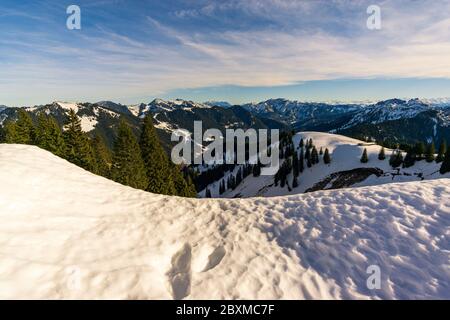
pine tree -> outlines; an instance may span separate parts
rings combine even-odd
[[[14,143],[18,143],[19,139],[17,133],[17,127],[14,121],[8,120],[7,122],[6,120],[3,128],[3,132],[4,138],[5,143],[14,144]]]
[[[171,171],[169,160],[161,145],[156,131],[153,125],[151,116],[147,115],[144,120],[140,138],[140,147],[148,179],[148,184],[145,188],[145,190],[154,193],[170,195],[175,195],[176,193],[173,176],[180,173]],[[174,178],[179,182],[181,181],[178,177]]]
[[[312,167],[312,164],[311,157],[308,157],[306,160],[307,167],[310,168]]]
[[[331,159],[329,153],[329,151],[326,147],[323,158],[325,164],[329,164],[331,163]]]
[[[66,146],[64,138],[61,130],[58,124],[54,118],[50,116],[46,116],[43,112],[38,115],[36,131],[35,140],[36,145],[51,152],[56,155],[65,159],[66,155]]]
[[[253,164],[253,168],[252,173],[254,177],[259,177],[261,173],[261,164],[258,160],[258,163],[254,165]]]
[[[301,174],[304,170],[304,153],[303,148],[300,148],[299,165],[298,164],[299,170],[299,171]]]
[[[314,165],[318,163],[319,162],[319,158],[317,150],[315,146],[313,146],[311,153],[311,163]]]
[[[6,136],[5,132],[4,127],[0,125],[0,143],[6,143]]]
[[[423,156],[425,152],[425,144],[422,142],[417,142],[414,148],[414,152],[417,156],[419,160],[423,159]]]
[[[25,144],[34,144],[35,136],[35,129],[31,118],[28,112],[21,108],[19,108],[17,112],[17,119],[15,122],[11,121],[7,121],[4,128],[5,140],[6,143]]]
[[[277,186],[278,186],[278,185],[280,178],[280,170],[278,170],[275,175],[274,178],[274,185]]]
[[[307,147],[305,153],[305,159],[308,160],[308,159],[310,160],[311,153],[310,148]]]
[[[385,148],[383,146],[380,150],[379,154],[378,155],[378,159],[381,160],[385,160],[386,158],[385,152]]]
[[[142,158],[140,149],[137,141],[129,126],[121,119],[118,130],[117,137],[114,144],[114,151],[111,169],[111,177],[114,181],[139,189],[145,190],[149,185],[144,162]]]
[[[95,172],[95,161],[91,146],[89,139],[86,135],[82,130],[81,126],[81,122],[73,109],[70,109],[65,125],[63,135],[66,147],[65,155],[67,160],[83,168],[92,172]]]
[[[222,195],[225,191],[223,184],[223,180],[221,180],[219,184],[219,194]]]
[[[369,161],[367,151],[367,149],[365,148],[362,155],[360,160],[362,164],[363,163],[367,163]]]
[[[447,150],[444,158],[440,169],[440,173],[443,174],[450,172],[450,148],[448,149]]]
[[[425,157],[426,161],[430,163],[434,161],[435,159],[435,147],[434,142],[429,143],[427,146]]]
[[[305,147],[304,146],[304,141],[302,137],[299,144],[300,149],[301,148]]]
[[[442,162],[444,160],[447,149],[447,146],[446,141],[444,138],[441,142],[438,152],[438,157],[437,155],[436,162],[438,163]]]
[[[294,177],[298,177],[299,175],[299,163],[298,158],[296,150],[293,154],[292,162],[293,172]]]
[[[195,187],[190,178],[190,177],[183,173],[183,171],[180,167],[179,165],[171,164],[170,163],[172,175],[172,179],[174,184],[175,190],[175,195],[182,197],[189,197],[194,198],[198,195],[197,194]]]
[[[409,153],[408,151],[405,157],[403,162],[403,166],[404,168],[408,168],[414,165],[415,164],[416,156],[411,150]]]
[[[390,158],[390,164],[393,168],[397,168],[401,166],[403,162],[403,156],[401,151],[399,150],[398,149],[395,153],[393,150],[393,153]]]
[[[96,164],[96,171],[95,173],[101,176],[109,178],[110,177],[110,173],[112,162],[112,156],[109,150],[105,144],[103,138],[97,133],[92,140],[92,146],[95,158]]]
[[[212,196],[211,197],[211,192],[208,187],[207,189],[206,187],[205,194],[205,198],[211,198]]]
[[[292,188],[294,188],[298,187],[298,183],[297,178],[295,175],[293,178],[292,184]]]
[[[18,112],[18,118],[16,122],[17,130],[17,132],[19,140],[17,143],[26,144],[33,144],[35,139],[35,131],[33,123],[30,114],[21,108],[20,108]]]
[[[323,155],[323,147],[321,147],[319,153],[319,155]]]

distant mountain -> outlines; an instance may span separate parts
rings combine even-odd
[[[437,142],[443,137],[450,141],[450,107],[443,99],[435,100],[412,99],[410,100],[392,99],[371,104],[341,104],[309,103],[279,99],[273,99],[255,104],[247,104],[242,107],[261,117],[276,120],[291,126],[296,131],[317,131],[338,133],[359,138],[371,138],[379,140],[385,139],[402,143],[411,143],[421,140],[433,140]]]
[[[80,103],[54,102],[50,104],[24,108],[35,117],[41,112],[54,116],[58,122],[62,126],[70,109],[74,109],[81,120],[82,129],[92,136],[97,133],[103,136],[108,145],[112,147],[116,134],[116,130],[121,118],[129,123],[136,135],[139,135],[141,119],[150,113],[153,118],[155,126],[161,138],[164,147],[169,151],[174,142],[171,141],[171,132],[176,129],[185,129],[193,132],[194,121],[202,121],[204,130],[211,128],[216,128],[223,131],[228,128],[241,128],[245,129],[252,128],[260,129],[267,128],[287,129],[284,124],[271,119],[261,118],[238,106],[228,108],[218,107],[212,107],[206,104],[183,100],[168,101],[160,99],[156,99],[147,104],[127,106],[110,101],[103,101],[96,103]],[[18,108],[5,108],[0,111],[0,125],[7,119],[16,119]]]
[[[319,130],[328,131],[339,125],[351,120],[352,116],[360,110],[361,106],[352,104],[335,104],[317,103],[293,101],[282,99],[272,99],[258,103],[252,103],[243,105],[243,107],[253,113],[257,114],[262,117],[268,118],[283,122],[289,125],[295,130]]]
[[[204,129],[215,128],[222,130],[229,128],[275,128],[298,131],[315,131],[337,133],[361,139],[372,139],[403,143],[413,143],[419,140],[425,140],[439,142],[442,137],[450,141],[450,106],[447,99],[414,99],[408,100],[392,99],[375,103],[348,104],[338,103],[320,103],[293,101],[285,99],[272,99],[258,103],[252,103],[236,106],[223,102],[211,102],[199,103],[182,99],[171,100],[155,99],[151,102],[134,105],[125,105],[111,101],[102,101],[95,103],[73,103],[59,102],[26,108],[30,112],[36,114],[41,110],[56,117],[61,125],[69,108],[75,108],[82,121],[83,129],[91,134],[99,133],[105,137],[107,143],[111,146],[115,136],[115,131],[120,117],[124,117],[138,135],[141,119],[150,112],[167,150],[173,145],[170,138],[171,132],[179,128],[192,131],[194,120],[202,120]],[[8,118],[14,119],[17,109],[0,106],[0,125]]]
[[[216,106],[226,108],[228,108],[232,106],[233,105],[225,101],[208,101],[203,103],[210,106]]]
[[[116,112],[124,114],[132,115],[133,114],[128,106],[110,101],[102,101],[95,103],[100,106],[110,110]]]
[[[34,119],[39,113],[43,112],[54,117],[60,125],[62,127],[66,119],[67,114],[72,108],[80,118],[83,131],[92,136],[96,133],[100,134],[105,140],[108,145],[112,147],[118,125],[121,118],[125,119],[131,126],[135,133],[138,133],[140,126],[140,120],[136,117],[126,108],[117,108],[111,103],[104,103],[100,104],[94,103],[54,102],[53,103],[31,107],[26,107],[25,110],[29,111]],[[12,120],[16,119],[18,108],[7,108],[0,112],[0,123],[3,123],[6,119]]]

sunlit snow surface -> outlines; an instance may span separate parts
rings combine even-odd
[[[71,298],[166,299],[176,298],[197,299],[323,299],[381,298],[385,299],[450,298],[450,180],[445,179],[320,192],[282,197],[225,200],[187,199],[155,195],[125,187],[87,172],[37,147],[16,145],[0,145],[0,298]],[[376,264],[381,270],[381,290],[368,290],[366,267]]]

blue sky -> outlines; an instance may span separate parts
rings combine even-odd
[[[15,106],[41,104],[56,100],[75,101],[95,101],[107,99],[125,103],[147,102],[155,97],[192,99],[197,101],[222,100],[239,103],[279,97],[312,101],[348,101],[422,97],[427,98],[450,97],[450,1],[430,0],[365,1],[361,0],[228,0],[217,1],[207,0],[124,1],[118,0],[63,1],[31,1],[1,0],[0,5],[0,104]],[[76,3],[81,9],[81,30],[67,30],[66,25],[66,7]],[[366,27],[367,7],[375,3],[381,8],[382,30],[370,30]]]

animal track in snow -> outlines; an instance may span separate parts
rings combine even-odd
[[[208,262],[202,272],[204,272],[212,269],[216,267],[222,260],[226,253],[226,251],[224,247],[222,246],[218,246],[220,247],[215,248],[213,252],[208,256]]]
[[[172,266],[167,275],[172,291],[172,295],[174,299],[179,300],[184,298],[190,294],[191,282],[191,247],[187,242],[172,258],[171,262]]]
[[[193,255],[194,257],[192,263],[192,271],[197,272],[205,272],[210,270],[216,267],[222,260],[226,253],[225,247],[221,246],[214,247],[208,244],[204,244],[194,249]]]

